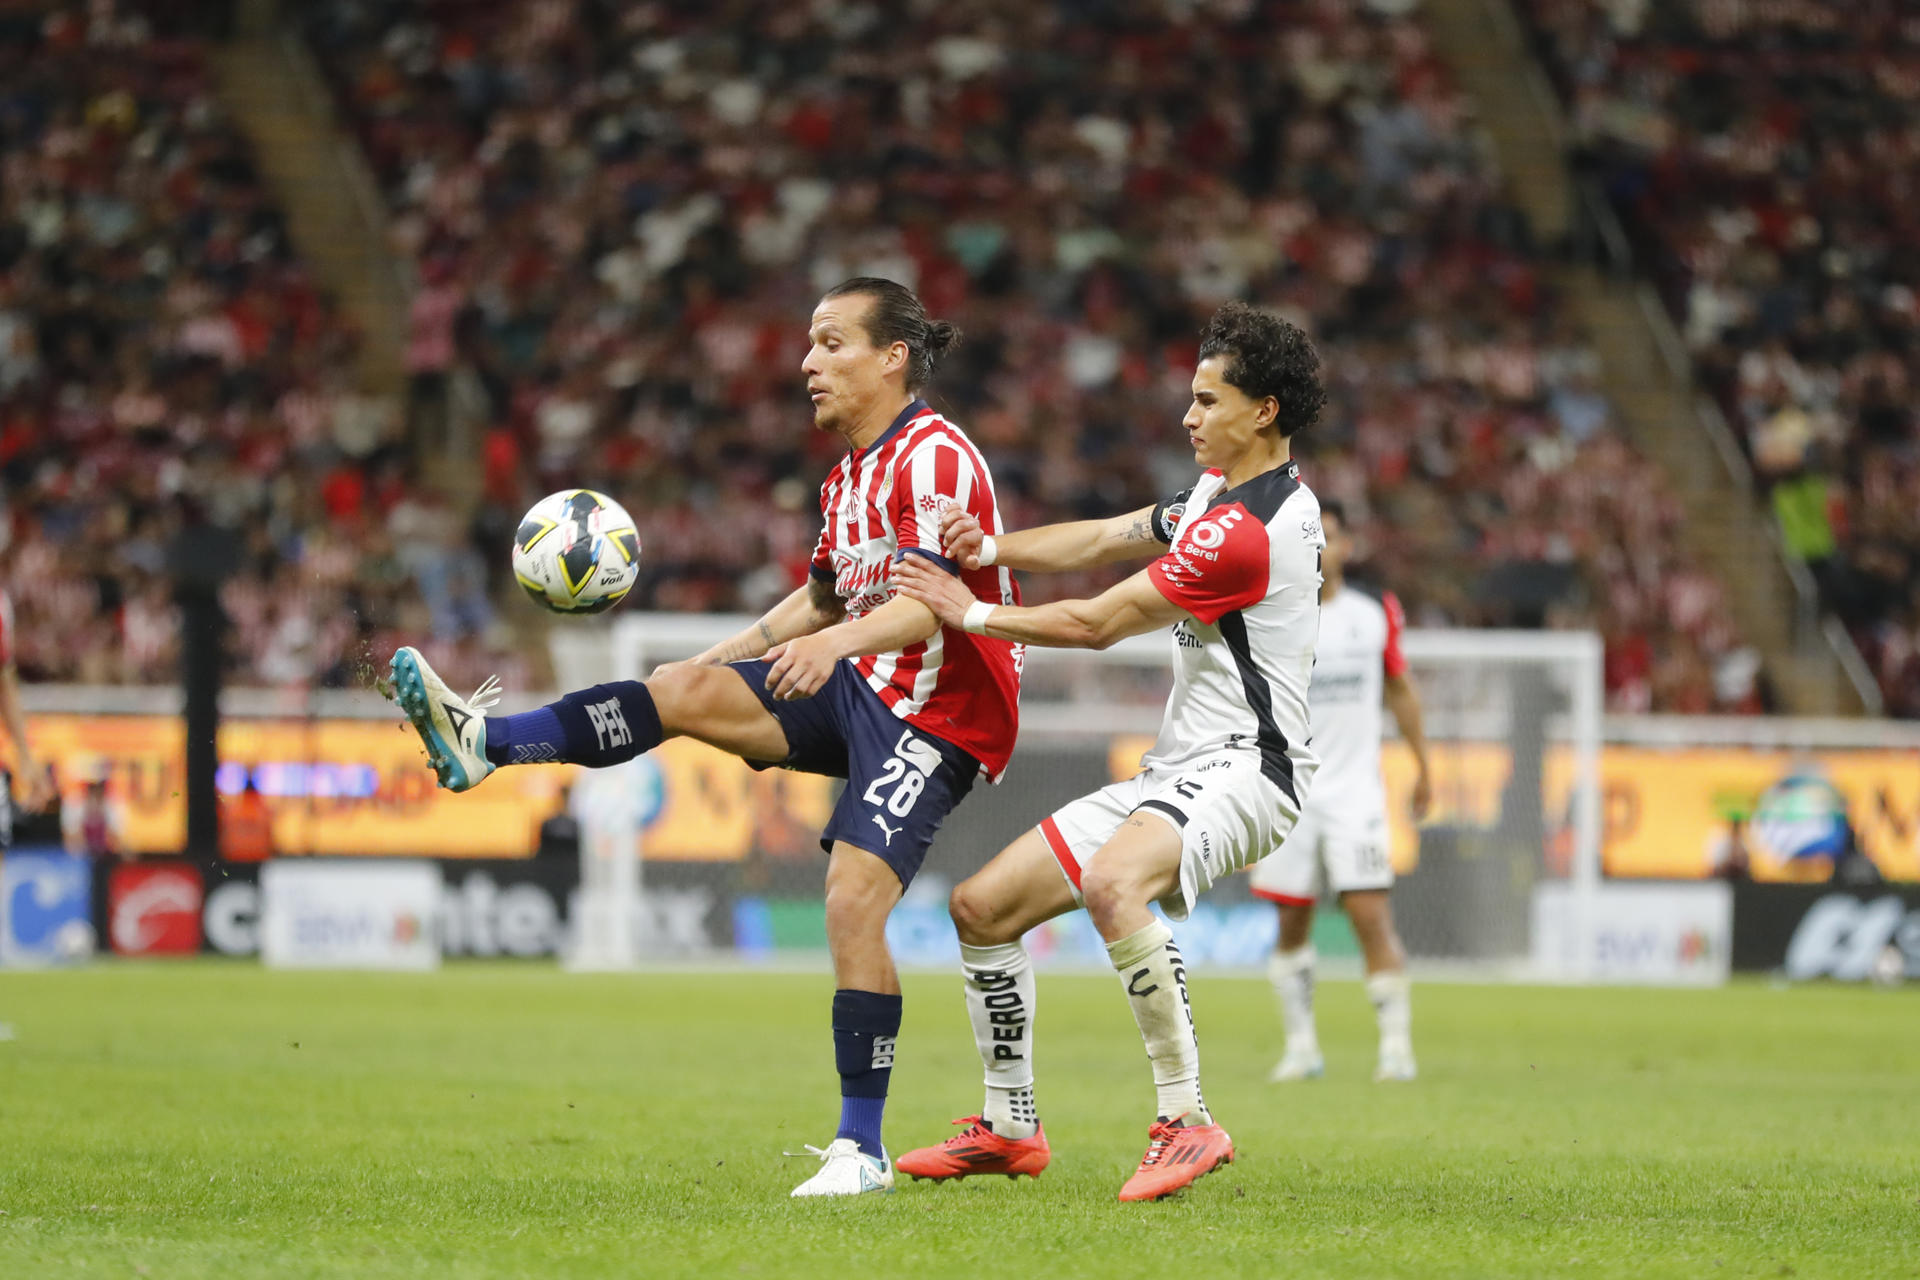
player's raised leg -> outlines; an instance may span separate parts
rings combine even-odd
[[[981,1112],[955,1121],[963,1130],[939,1144],[901,1155],[896,1166],[911,1177],[940,1180],[987,1174],[1038,1176],[1050,1161],[1050,1151],[1038,1115],[1034,1091],[1033,1040],[1036,989],[1031,959],[1021,940],[1029,928],[1076,908],[1073,892],[1040,830],[1024,833],[950,895],[950,911],[960,939],[966,1003],[984,1073],[985,1097]]]
[[[1405,966],[1405,952],[1393,923],[1388,892],[1382,889],[1348,891],[1340,899],[1360,943],[1367,972],[1366,993],[1376,1012],[1379,1031],[1379,1055],[1374,1079],[1383,1083],[1415,1080],[1417,1069],[1411,1043],[1410,984]]]
[[[1106,943],[1109,956],[1121,979],[1153,1069],[1158,1115],[1149,1130],[1149,1146],[1138,1168],[1118,1194],[1122,1201],[1158,1199],[1176,1192],[1234,1157],[1230,1136],[1214,1122],[1201,1096],[1199,1056],[1183,957],[1168,925],[1151,914],[1149,904],[1179,891],[1183,850],[1183,833],[1155,811],[1142,810],[1127,819],[1085,868],[1080,886],[1090,916]]]
[[[507,716],[484,715],[499,700],[499,687],[491,679],[467,700],[453,693],[416,649],[404,646],[395,653],[390,669],[397,700],[422,739],[441,786],[457,792],[472,789],[501,765],[559,761],[601,767],[622,763],[656,747],[665,738],[688,735],[750,760],[779,761],[787,755],[786,734],[740,672],[725,666],[674,665],[664,668],[648,681],[616,681],[576,691],[533,711]]]

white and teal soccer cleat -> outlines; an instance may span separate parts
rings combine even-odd
[[[1323,1078],[1325,1068],[1324,1057],[1317,1048],[1298,1050],[1289,1047],[1270,1073],[1268,1078],[1270,1083],[1281,1083]]]
[[[873,1193],[890,1193],[894,1188],[894,1174],[891,1159],[883,1155],[878,1158],[863,1152],[852,1138],[835,1138],[824,1150],[807,1145],[806,1152],[819,1157],[822,1163],[821,1169],[791,1192],[792,1197],[845,1196]]]
[[[1414,1056],[1410,1047],[1383,1047],[1373,1078],[1378,1083],[1414,1081],[1417,1077],[1417,1068]]]
[[[484,712],[498,702],[502,692],[496,678],[490,676],[469,699],[460,699],[445,685],[417,649],[405,646],[395,651],[389,667],[396,698],[425,745],[440,786],[454,792],[468,791],[487,777],[496,767],[485,756],[486,733]]]

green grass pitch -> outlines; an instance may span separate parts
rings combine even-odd
[[[1010,1276],[1686,1276],[1920,1276],[1920,992],[1738,985],[1717,992],[1417,986],[1414,1028],[1424,1076],[1410,1088],[1371,1085],[1372,1015],[1353,983],[1324,983],[1319,1004],[1330,1077],[1307,1085],[1265,1085],[1278,1038],[1264,982],[1202,975],[1194,983],[1208,1099],[1239,1145],[1239,1159],[1173,1202],[1120,1206],[1113,1196],[1142,1151],[1153,1093],[1139,1038],[1111,978],[1041,976],[1038,1091],[1056,1162],[1038,1182],[907,1183],[891,1196],[797,1204],[786,1193],[815,1166],[779,1153],[830,1138],[836,1111],[825,975],[744,972],[569,976],[545,967],[459,965],[436,975],[290,974],[230,962],[0,974],[0,1017],[16,1035],[0,1045],[0,1276]],[[946,1136],[948,1119],[978,1109],[978,1070],[955,978],[911,976],[887,1136],[895,1151]]]

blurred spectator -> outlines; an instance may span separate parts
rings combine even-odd
[[[227,592],[236,623],[233,678],[244,683],[338,685],[359,681],[398,633],[425,634],[409,611],[421,574],[439,583],[433,617],[463,675],[494,660],[474,638],[491,620],[463,585],[473,568],[444,542],[418,548],[398,567],[391,516],[415,481],[401,449],[394,413],[352,387],[353,335],[296,256],[243,138],[214,100],[203,40],[164,24],[195,6],[69,0],[0,12],[0,474],[7,581],[18,608],[17,663],[28,680],[147,683],[177,679],[179,634],[163,560],[188,502],[229,533],[246,566]]]
[[[579,860],[582,836],[580,824],[573,811],[571,784],[560,789],[555,811],[541,822],[536,834],[535,851],[537,857]]]
[[[125,814],[122,806],[109,798],[107,777],[101,776],[86,781],[80,804],[65,809],[66,849],[97,862],[120,858],[124,852]]]
[[[853,273],[900,278],[970,335],[933,389],[989,455],[1003,512],[1014,526],[1143,505],[1191,483],[1180,430],[1198,328],[1220,301],[1242,295],[1283,311],[1311,332],[1324,355],[1332,402],[1296,446],[1310,480],[1375,529],[1370,566],[1427,626],[1518,621],[1599,628],[1611,638],[1609,702],[1618,709],[1759,710],[1767,697],[1756,654],[1738,638],[1720,591],[1679,549],[1680,508],[1653,468],[1616,434],[1591,345],[1563,317],[1462,100],[1405,0],[1149,0],[1109,7],[956,0],[935,7],[549,0],[325,0],[310,7],[309,34],[390,200],[393,244],[428,281],[415,314],[417,396],[482,438],[490,530],[505,529],[543,491],[589,483],[618,494],[642,521],[648,552],[635,603],[662,609],[759,609],[800,581],[816,529],[811,486],[831,462],[835,442],[808,430],[799,377],[803,318],[822,289]],[[1042,595],[1096,591],[1109,577],[1087,573],[1034,581]],[[434,374],[456,298],[445,400]],[[458,604],[431,607],[467,626]]]
[[[1748,816],[1742,812],[1737,811],[1727,814],[1727,828],[1715,838],[1708,851],[1708,876],[1736,883],[1749,881],[1752,876],[1752,860],[1746,834]]]
[[[227,862],[259,863],[271,858],[275,852],[271,812],[250,774],[241,792],[223,800],[220,818],[220,857]]]
[[[79,804],[63,808],[62,815],[66,850],[87,860],[91,866],[90,915],[96,938],[104,940],[109,936],[109,884],[112,870],[125,856],[125,812],[120,803],[109,798],[107,777],[103,774],[87,781]]]
[[[1875,668],[1892,714],[1920,717],[1920,411],[1920,208],[1910,187],[1920,162],[1920,17],[1906,0],[1786,0],[1765,4],[1689,0],[1652,6],[1596,0],[1523,0],[1547,63],[1569,102],[1582,165],[1599,177],[1678,322],[1699,370],[1748,450],[1793,552],[1809,561],[1829,601]]]

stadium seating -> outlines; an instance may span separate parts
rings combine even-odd
[[[759,607],[795,581],[813,536],[813,484],[834,450],[799,431],[800,320],[821,287],[861,270],[903,278],[971,334],[936,395],[983,443],[1013,522],[1124,510],[1183,485],[1191,466],[1176,429],[1198,326],[1216,303],[1245,292],[1302,320],[1323,346],[1335,395],[1323,422],[1298,445],[1310,481],[1373,519],[1370,566],[1420,623],[1595,625],[1609,636],[1609,694],[1616,708],[1758,709],[1767,695],[1756,657],[1731,626],[1720,589],[1679,548],[1679,512],[1654,472],[1613,430],[1589,345],[1562,318],[1462,101],[1403,5],[1246,4],[1212,30],[1154,3],[1095,25],[1058,8],[962,1],[924,19],[753,2],[717,31],[691,6],[404,3],[315,5],[309,34],[392,202],[394,242],[438,293],[417,311],[422,394],[441,396],[448,368],[465,368],[489,424],[484,449],[496,525],[545,487],[593,479],[624,495],[652,532],[639,599],[662,608]],[[1047,593],[1090,589],[1085,579],[1034,584]]]
[[[1877,672],[1891,714],[1920,717],[1920,421],[1913,406],[1920,359],[1920,208],[1909,188],[1920,159],[1920,103],[1912,71],[1920,41],[1911,6],[1892,0],[1804,0],[1772,6],[1693,1],[1652,6],[1581,0],[1522,0],[1540,50],[1567,101],[1582,165],[1602,183],[1675,316],[1700,372],[1748,453],[1793,548],[1805,558]]]
[[[472,590],[474,553],[415,485],[393,413],[353,389],[354,337],[290,248],[281,213],[260,185],[245,141],[214,101],[206,40],[173,34],[106,6],[69,3],[42,17],[32,6],[0,16],[0,467],[5,480],[8,582],[15,608],[19,667],[28,680],[143,683],[178,679],[178,642],[169,582],[169,552],[183,523],[206,520],[229,530],[237,571],[226,589],[235,680],[256,685],[336,685],[357,681],[394,634],[435,635],[483,667],[508,655],[485,652],[486,593]]]

